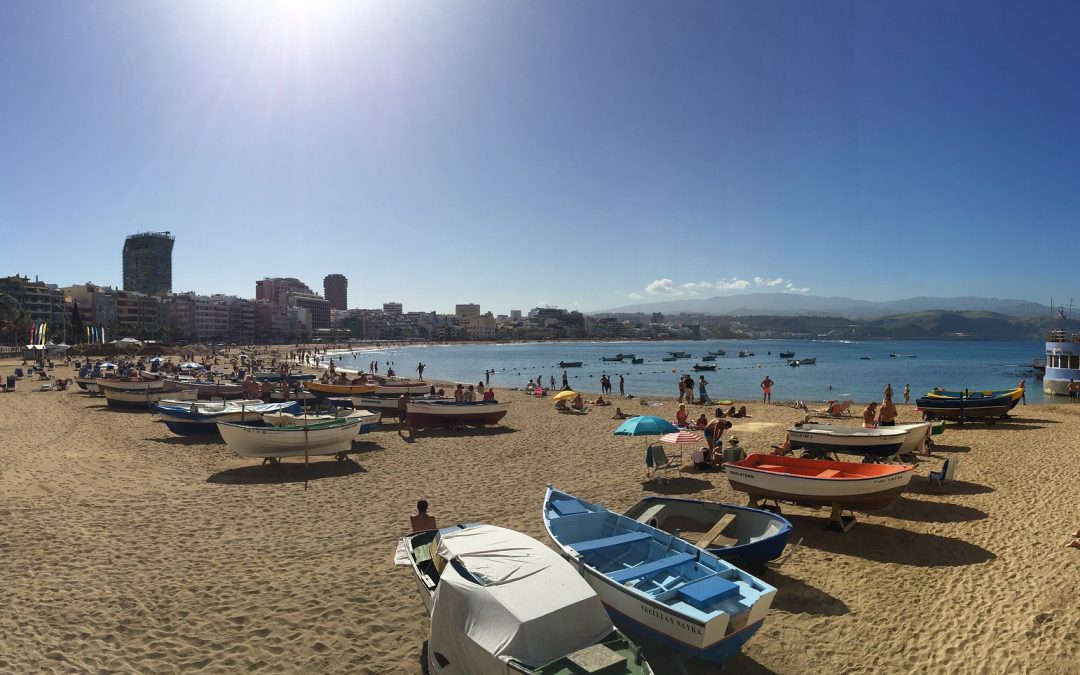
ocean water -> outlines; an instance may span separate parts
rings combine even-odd
[[[370,361],[379,360],[381,373],[391,361],[397,375],[415,377],[418,363],[425,363],[424,379],[474,383],[484,380],[484,370],[494,369],[489,383],[497,387],[520,387],[539,375],[547,384],[552,375],[560,387],[563,369],[557,366],[559,361],[583,361],[583,367],[566,369],[573,389],[590,393],[600,392],[599,375],[609,373],[617,394],[619,374],[625,378],[626,392],[638,396],[678,396],[678,377],[683,373],[706,376],[711,399],[759,399],[761,382],[767,374],[774,382],[773,401],[800,399],[810,401],[850,398],[860,403],[881,398],[886,384],[892,384],[895,400],[902,401],[904,384],[910,384],[912,401],[934,387],[977,390],[1014,388],[1022,378],[1027,378],[1028,402],[1043,401],[1041,385],[1030,368],[1032,359],[1044,355],[1043,342],[978,342],[933,340],[913,341],[714,340],[708,341],[526,343],[522,344],[464,344],[389,348],[372,351],[335,353],[335,362],[340,368],[366,370]],[[703,356],[721,348],[728,354],[716,357],[717,371],[697,373],[690,369]],[[644,364],[602,362],[599,358],[623,352],[646,358]],[[792,367],[777,354],[794,350],[796,359],[816,357],[817,364]],[[678,349],[694,357],[666,363],[661,358]],[[754,350],[754,357],[737,357],[738,350]]]

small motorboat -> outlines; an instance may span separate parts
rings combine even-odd
[[[523,673],[538,675],[601,673],[608,675],[647,675],[653,672],[634,643],[615,628],[598,595],[575,569],[548,546],[519,532],[486,524],[469,524],[412,533],[401,540],[409,566],[431,622],[425,672],[450,675],[484,674],[507,675]]]
[[[717,367],[715,363],[711,364],[703,364],[695,364],[690,368],[694,371],[715,371]]]
[[[683,351],[671,351],[667,353],[672,357],[676,359],[687,359],[692,357],[690,353]]]
[[[713,351],[709,351],[708,354],[712,356],[723,356],[726,354],[726,350],[721,349]]]
[[[816,364],[816,357],[806,358],[798,359],[799,365],[811,365]]]
[[[715,362],[716,358],[716,357],[712,355],[709,355],[702,357],[701,361],[706,362]]]
[[[601,357],[600,361],[607,362],[621,362],[624,358],[620,355],[621,356],[605,357]]]
[[[788,359],[795,357],[795,351],[780,351],[778,357]]]
[[[666,357],[662,357],[661,361],[668,362],[673,362],[678,360],[678,358],[673,356],[670,356]]]
[[[632,364],[643,364],[645,360],[643,357],[635,357],[631,359]]]
[[[917,407],[922,411],[924,419],[997,418],[1006,418],[1018,401],[1012,398],[1011,393],[1007,393],[996,396],[988,396],[980,395],[972,397],[964,396],[956,398],[931,397],[929,396],[918,398],[916,402]]]
[[[470,403],[458,403],[453,400],[410,400],[407,404],[406,416],[409,423],[414,429],[439,428],[451,428],[460,426],[479,427],[498,424],[508,412],[510,402],[482,401]]]
[[[360,384],[326,384],[314,381],[307,381],[304,385],[309,392],[317,398],[362,396],[374,393],[379,385],[366,383]]]
[[[641,632],[688,655],[720,664],[741,648],[761,627],[777,590],[735,566],[678,537],[548,486],[543,505],[544,527],[564,557],[571,562],[599,596],[616,623]]]
[[[738,352],[738,356],[741,357],[750,357],[755,356],[754,352],[752,351],[746,350],[742,350]]]
[[[583,362],[579,361],[561,361],[558,363],[558,367],[565,368],[571,368],[582,367]]]
[[[300,457],[322,455],[334,455],[340,460],[345,459],[359,430],[361,419],[341,417],[303,426],[253,426],[228,422],[218,422],[218,429],[229,448],[241,456],[267,459],[274,465],[281,457]]]
[[[737,565],[765,562],[778,558],[785,548],[792,528],[791,523],[781,516],[766,510],[707,501],[658,496],[650,496],[642,499],[625,511],[623,515],[692,542],[720,558]]]
[[[725,463],[724,467],[731,487],[755,497],[788,501],[815,506],[839,505],[862,510],[881,509],[892,503],[908,484],[914,471],[914,465],[863,463],[853,463],[759,454],[754,454],[742,460]]]

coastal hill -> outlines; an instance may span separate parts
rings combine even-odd
[[[786,293],[750,293],[698,299],[678,299],[629,305],[596,313],[600,314],[659,313],[670,314],[682,313],[699,314],[737,315],[769,314],[776,315],[820,314],[858,319],[882,318],[892,315],[933,310],[956,312],[990,312],[1009,317],[1026,318],[1049,317],[1050,307],[1025,300],[971,297],[919,297],[887,301],[870,301],[841,297],[827,297]]]

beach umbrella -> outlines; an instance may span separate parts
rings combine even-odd
[[[103,370],[113,369],[117,366],[113,363],[111,362],[106,362],[99,364],[99,368]]]
[[[568,391],[563,391],[553,396],[551,400],[554,402],[557,402],[573,398],[577,396],[577,393],[573,391],[567,390]]]
[[[188,362],[179,365],[178,368],[185,370],[194,370],[203,369],[202,365],[192,362]]]
[[[150,362],[155,363],[159,363],[163,360],[158,356],[156,356],[152,358],[151,357]]]
[[[625,421],[614,431],[614,435],[633,436],[646,436],[659,435],[679,431],[678,427],[668,421],[656,416],[637,416],[629,419]]]
[[[692,444],[699,445],[705,441],[699,433],[683,430],[681,431],[665,434],[658,439],[663,443],[680,444]]]

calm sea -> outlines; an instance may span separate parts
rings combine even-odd
[[[759,385],[766,374],[774,381],[773,400],[825,400],[831,398],[851,398],[858,402],[880,399],[885,386],[890,383],[901,401],[904,384],[911,384],[912,400],[934,387],[950,389],[1003,389],[1015,387],[1021,378],[1027,378],[1028,402],[1043,401],[1041,386],[1030,369],[1032,359],[1044,355],[1042,342],[886,341],[855,342],[798,340],[617,342],[611,343],[583,342],[426,346],[339,353],[334,359],[341,368],[367,370],[370,360],[379,360],[381,373],[391,361],[398,376],[415,376],[417,363],[425,363],[425,379],[479,383],[488,369],[496,371],[489,381],[496,387],[520,387],[539,375],[546,384],[553,375],[559,387],[563,368],[557,367],[558,361],[582,361],[583,367],[567,369],[572,388],[585,392],[599,392],[599,375],[609,373],[617,393],[619,374],[625,378],[626,391],[637,396],[678,396],[677,383],[680,374],[705,375],[712,399],[754,399],[761,395]],[[728,354],[716,357],[717,371],[696,373],[690,369],[703,355],[723,348]],[[601,358],[622,352],[646,358],[644,364],[602,362]],[[795,358],[817,358],[817,364],[792,367],[777,354],[782,351],[795,351]],[[660,359],[679,349],[694,357],[666,363]],[[737,357],[739,350],[755,351],[754,357]]]

